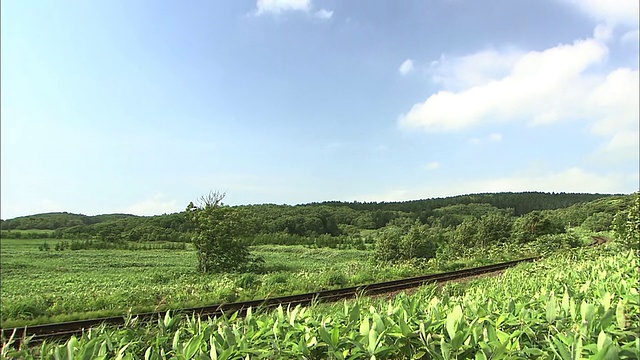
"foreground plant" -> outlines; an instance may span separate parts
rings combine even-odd
[[[242,359],[246,358],[345,359],[468,359],[536,358],[547,359],[637,359],[640,355],[640,305],[638,301],[638,260],[632,251],[619,252],[612,244],[604,248],[573,251],[536,263],[523,265],[508,271],[500,277],[477,280],[470,284],[462,295],[451,294],[446,287],[441,291],[431,285],[411,296],[401,295],[390,301],[365,299],[334,305],[318,305],[311,307],[279,308],[269,313],[251,311],[243,318],[236,316],[208,319],[169,314],[152,325],[136,324],[135,318],[123,330],[103,327],[90,330],[78,338],[74,337],[61,344],[45,343],[37,347],[19,346],[15,339],[3,340],[3,356],[21,358],[40,357],[50,359],[92,358],[147,359]]]

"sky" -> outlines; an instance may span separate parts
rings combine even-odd
[[[1,11],[0,217],[4,219],[45,212],[62,211],[85,214],[123,213],[151,215],[183,211],[188,203],[211,191],[226,192],[226,204],[296,204],[327,201],[399,201],[488,192],[519,191],[610,193],[631,193],[639,190],[639,33],[637,0],[458,0],[354,1],[350,0],[126,1],[2,1]]]

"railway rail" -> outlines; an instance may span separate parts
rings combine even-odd
[[[507,269],[521,263],[534,261],[542,258],[538,256],[473,268],[401,279],[345,288],[271,298],[182,309],[170,310],[137,314],[132,316],[139,322],[145,322],[152,321],[165,316],[167,312],[213,317],[236,312],[243,314],[250,308],[271,308],[283,305],[293,306],[300,305],[308,305],[316,301],[329,302],[356,297],[360,294],[371,295],[393,292],[416,287],[429,283],[438,283],[490,273]],[[63,338],[80,334],[87,329],[104,324],[112,326],[123,326],[126,322],[126,317],[122,316],[100,318],[24,327],[2,329],[2,337],[6,339],[12,336],[16,338],[31,337],[32,343],[47,339]],[[595,237],[590,246],[601,245],[609,240],[601,237]]]

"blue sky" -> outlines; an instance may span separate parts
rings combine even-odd
[[[95,214],[119,212],[149,215],[182,211],[189,202],[212,190],[226,191],[228,204],[284,203],[289,204],[334,200],[383,201],[418,199],[480,192],[523,191],[629,193],[639,190],[638,116],[638,0],[331,1],[291,0],[160,2],[2,1],[1,184],[1,218],[53,211]]]

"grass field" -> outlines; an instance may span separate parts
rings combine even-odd
[[[2,327],[8,327],[73,320],[77,319],[158,310],[236,301],[320,290],[361,284],[480,265],[523,256],[521,252],[502,249],[481,252],[475,257],[450,261],[435,259],[427,264],[409,264],[383,265],[372,262],[368,251],[290,246],[266,245],[252,247],[253,253],[264,258],[264,269],[257,273],[204,275],[197,272],[196,256],[190,248],[183,250],[73,250],[55,251],[52,246],[61,240],[49,239],[51,250],[42,251],[37,248],[46,240],[40,239],[3,239],[1,244],[2,314]]]
[[[503,276],[473,280],[464,284],[464,288],[427,286],[412,296],[401,295],[391,300],[366,298],[335,304],[321,304],[310,307],[280,308],[270,312],[249,314],[245,318],[225,317],[210,319],[170,316],[148,325],[131,324],[122,330],[102,326],[60,344],[48,343],[34,347],[24,344],[18,349],[19,339],[5,340],[2,352],[6,357],[81,358],[215,358],[221,359],[248,358],[368,359],[372,358],[499,359],[637,359],[640,354],[640,305],[638,301],[638,255],[612,243],[598,248],[578,249],[552,256],[540,262],[524,264],[506,271]]]

